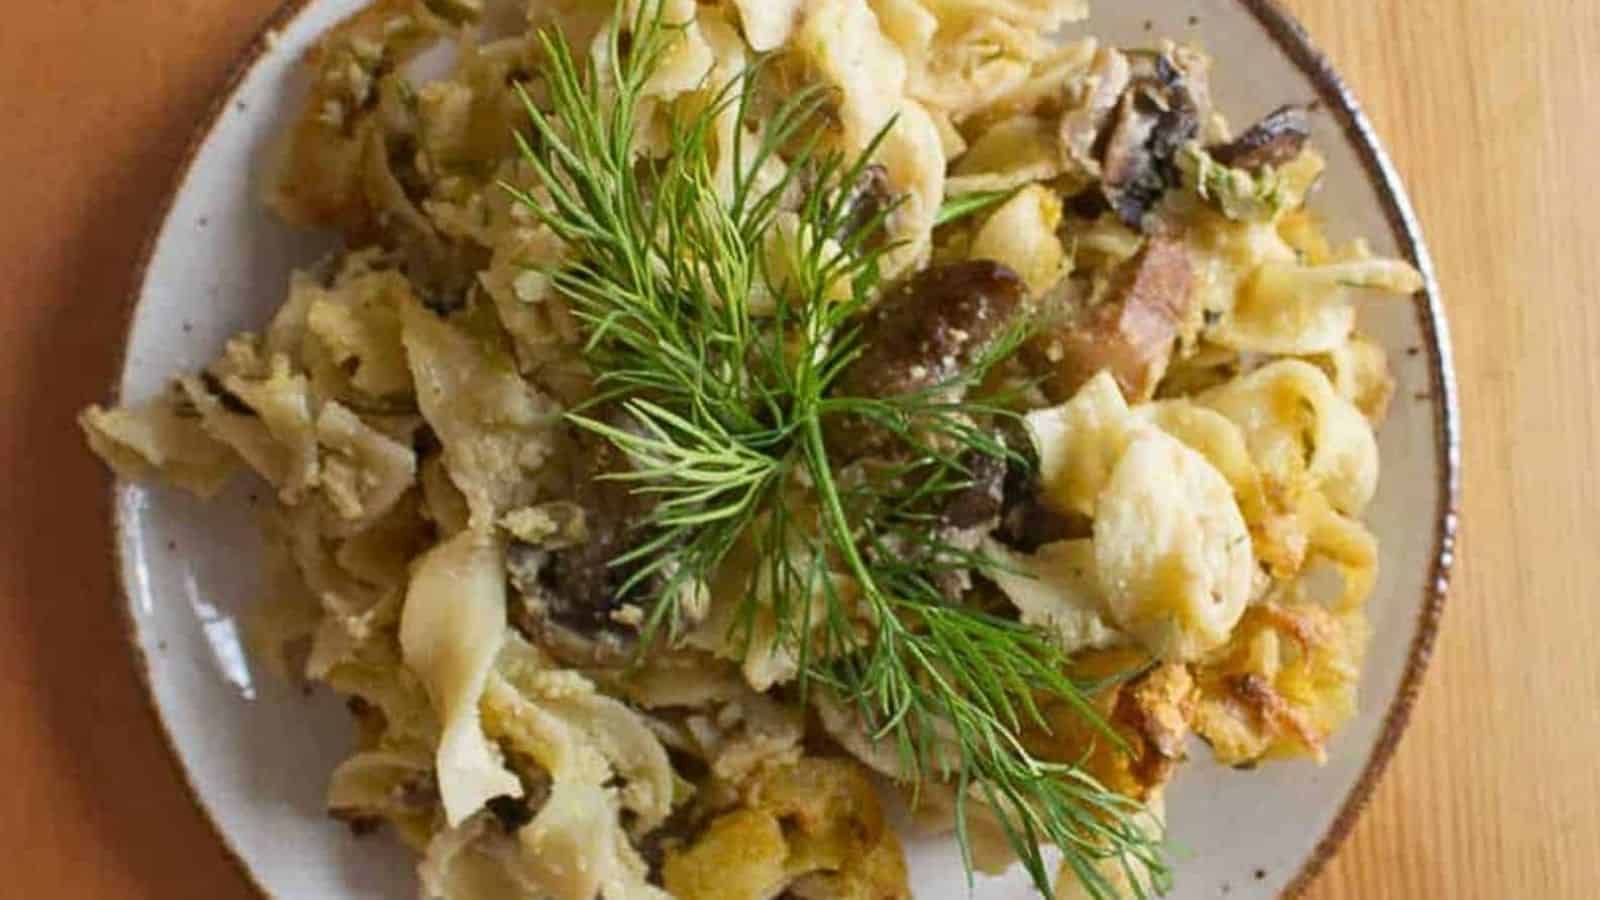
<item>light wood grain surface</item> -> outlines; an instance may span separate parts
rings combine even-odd
[[[1592,0],[1293,0],[1294,7],[1361,96],[1412,191],[1444,281],[1465,405],[1465,526],[1457,577],[1433,667],[1410,731],[1360,826],[1310,894],[1315,898],[1586,898],[1600,890],[1600,595],[1600,478],[1594,465],[1600,419],[1600,6]],[[244,899],[251,896],[183,791],[131,672],[107,559],[104,475],[82,449],[71,416],[109,383],[130,271],[198,116],[275,0],[67,0],[12,2],[0,27],[0,472],[0,518],[8,532],[0,551],[0,853],[0,896],[24,898]]]

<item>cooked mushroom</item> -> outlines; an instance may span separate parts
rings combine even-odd
[[[1186,64],[1179,51],[1159,54],[1141,68],[1122,95],[1111,123],[1101,136],[1101,188],[1109,205],[1129,227],[1144,227],[1147,214],[1156,206],[1166,191],[1182,181],[1175,161],[1179,150],[1197,136],[1210,106],[1202,68]]]
[[[1058,133],[1062,149],[1069,161],[1091,175],[1099,175],[1100,165],[1094,151],[1100,136],[1108,126],[1131,77],[1131,68],[1127,57],[1116,48],[1104,47],[1097,51],[1087,75],[1078,86],[1077,95],[1070,98],[1059,124]]]
[[[891,515],[880,540],[865,548],[868,558],[887,558],[916,564],[922,574],[949,600],[962,598],[973,584],[970,556],[1000,524],[1008,462],[1002,457],[972,451],[961,457],[961,472],[946,472],[944,476],[958,482],[911,499]],[[841,467],[841,482],[875,481],[888,490],[904,491],[903,498],[926,487],[936,467],[931,460],[918,465],[914,456],[906,455],[893,460],[871,455]],[[899,448],[888,446],[873,449],[890,456]]]
[[[615,590],[623,580],[613,577],[597,553],[586,552],[592,544],[585,544],[562,551],[552,551],[529,544],[514,541],[507,551],[507,567],[513,587],[519,592],[521,602],[512,608],[512,623],[518,630],[568,664],[611,666],[626,662],[634,647],[635,632],[613,618],[624,606],[616,599]]]
[[[953,492],[946,498],[939,515],[939,526],[958,532],[977,531],[988,533],[997,525],[1003,506],[1007,466],[1002,458],[980,454],[971,454],[966,461],[969,476],[967,486]]]
[[[859,354],[841,375],[835,391],[848,397],[893,398],[949,384],[971,365],[1010,327],[1022,310],[1027,288],[1019,275],[1001,263],[985,260],[975,260],[927,268],[884,297],[865,319]],[[893,451],[893,441],[875,425],[853,418],[835,423],[829,440],[837,462],[844,463],[875,452]]]
[[[1214,160],[1223,165],[1256,173],[1265,168],[1281,166],[1296,159],[1303,151],[1310,137],[1310,121],[1308,108],[1298,105],[1286,105],[1272,112],[1230,142],[1209,146],[1208,151]]]
[[[1092,523],[1085,517],[1064,515],[1044,501],[1036,469],[1021,465],[1012,465],[1007,467],[1003,488],[1003,502],[995,537],[1003,543],[1023,553],[1032,554],[1044,545],[1061,541],[1089,537]]]
[[[565,546],[550,546],[514,540],[507,551],[507,573],[521,600],[512,610],[513,623],[531,639],[574,666],[624,664],[632,655],[638,629],[624,621],[626,607],[644,605],[660,591],[660,578],[652,578],[623,590],[641,567],[642,561],[619,565],[617,561],[646,539],[639,526],[648,511],[647,501],[627,484],[604,476],[622,471],[628,464],[624,453],[609,441],[585,435],[578,441],[579,470],[574,476],[572,502],[583,511],[585,539]]]
[[[837,240],[843,242],[869,226],[880,216],[890,209],[895,200],[889,181],[887,168],[880,164],[872,164],[863,170],[860,178],[851,190],[847,202],[847,212],[837,233],[832,236]]]
[[[1002,458],[973,453],[963,460],[968,472],[965,486],[942,497],[933,524],[943,545],[965,553],[977,550],[983,540],[1000,525],[1007,469],[1006,461]],[[927,567],[927,575],[945,597],[955,600],[966,594],[973,584],[973,574],[965,559],[932,559]]]
[[[922,272],[884,298],[864,323],[861,353],[840,378],[839,390],[851,396],[891,398],[948,384],[979,358],[1022,313],[1027,286],[1010,268],[993,261],[977,260],[935,267]],[[1006,467],[1003,459],[974,453],[966,459],[968,485],[937,497],[937,508],[925,510],[945,545],[970,551],[999,524]],[[831,440],[836,459],[848,461],[872,454],[894,455],[897,448],[883,430],[866,421],[852,420],[838,423]],[[958,597],[971,586],[970,572],[948,560],[930,560],[929,574],[947,596]]]
[[[884,297],[868,316],[863,331],[861,352],[840,378],[839,391],[850,396],[891,398],[930,388],[952,379],[973,362],[1006,330],[1021,310],[1027,287],[1016,273],[1001,263],[988,260],[972,260],[927,268]]]
[[[1067,311],[1065,324],[1042,331],[1027,347],[1027,360],[1046,375],[1044,387],[1054,400],[1065,401],[1099,371],[1110,370],[1130,403],[1149,400],[1167,367],[1178,332],[1193,310],[1193,268],[1181,241],[1161,234],[1149,239],[1142,250],[1116,270],[1107,297],[1089,308]]]

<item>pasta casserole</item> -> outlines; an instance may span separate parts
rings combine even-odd
[[[269,587],[251,629],[261,659],[349,700],[353,751],[328,777],[327,810],[360,832],[383,825],[416,851],[422,896],[447,900],[882,900],[910,896],[900,830],[952,832],[973,871],[1023,866],[1041,895],[1147,897],[1172,887],[1161,798],[1197,737],[1226,765],[1325,755],[1329,737],[1353,715],[1379,547],[1360,519],[1378,485],[1377,427],[1393,392],[1384,350],[1358,330],[1357,304],[1422,288],[1411,266],[1329,238],[1309,207],[1325,163],[1310,143],[1314,111],[1289,105],[1236,132],[1214,109],[1204,52],[1168,42],[1126,49],[1079,37],[1085,0],[533,0],[510,27],[473,0],[377,0],[321,37],[308,59],[309,95],[266,177],[265,203],[287,222],[336,237],[339,250],[291,279],[277,314],[158,395],[81,415],[89,445],[119,474],[213,495],[238,472],[272,485],[262,527]],[[453,59],[444,75],[422,78],[416,59],[441,46]],[[910,812],[897,826],[881,801],[893,793]]]

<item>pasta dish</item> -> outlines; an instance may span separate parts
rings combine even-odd
[[[292,279],[276,315],[158,395],[81,416],[88,442],[118,474],[212,495],[237,473],[272,485],[262,527],[269,587],[250,628],[255,652],[284,674],[342,694],[355,722],[351,755],[328,776],[327,811],[361,833],[383,826],[416,851],[422,896],[444,900],[883,900],[910,896],[901,831],[951,833],[972,872],[1021,866],[1045,897],[1151,897],[1174,884],[1161,798],[1198,737],[1224,765],[1324,755],[1329,737],[1353,715],[1379,548],[1360,518],[1378,486],[1376,432],[1393,390],[1383,349],[1357,329],[1358,302],[1422,289],[1412,267],[1330,239],[1309,207],[1325,163],[1310,143],[1314,110],[1288,105],[1237,132],[1214,109],[1204,52],[1168,42],[1124,49],[1079,37],[1085,0],[532,0],[516,28],[486,25],[479,0],[378,0],[322,36],[308,60],[310,92],[265,181],[265,203],[288,223],[337,236],[339,249]],[[415,61],[441,47],[452,59],[443,75],[423,78]]]

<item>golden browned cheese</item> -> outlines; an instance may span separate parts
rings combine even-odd
[[[1176,663],[1166,663],[1131,681],[1120,689],[1111,722],[1129,741],[1131,773],[1145,789],[1145,795],[1169,781],[1186,755],[1185,748],[1194,711],[1194,681],[1187,667]]]
[[[794,896],[890,900],[909,897],[902,850],[894,830],[885,822],[875,789],[861,765],[844,759],[807,757],[795,764],[765,769],[745,791],[741,806],[714,819],[698,839],[682,850],[669,851],[663,867],[663,884],[678,900],[736,900],[775,896],[788,889]]]
[[[1352,715],[1366,629],[1365,616],[1357,610],[1338,617],[1315,602],[1268,602],[1249,609],[1230,642],[1212,661],[1196,670],[1199,698],[1194,719],[1194,731],[1210,743],[1219,761],[1231,765],[1245,765],[1264,758],[1308,755],[1323,761],[1325,740]]]
[[[1185,665],[1171,661],[1148,670],[1136,678],[1110,685],[1095,696],[1095,706],[1125,745],[1125,751],[1087,724],[1081,716],[1063,704],[1046,709],[1050,733],[1035,732],[1029,736],[1030,749],[1042,758],[1062,762],[1083,762],[1084,769],[1114,791],[1143,800],[1158,792],[1170,780],[1185,756],[1185,747],[1195,709],[1194,679]],[[1075,678],[1092,681],[1124,672],[1140,663],[1140,655],[1124,649],[1085,653],[1075,662]]]
[[[839,871],[814,873],[797,879],[787,890],[785,899],[802,900],[905,900],[910,896],[904,857],[897,840],[881,840],[861,856]]]
[[[780,891],[790,878],[786,865],[789,849],[779,821],[768,812],[752,809],[738,809],[715,819],[699,839],[685,850],[669,854],[663,868],[663,883],[672,894],[684,900],[744,900],[751,897],[769,897]]]

